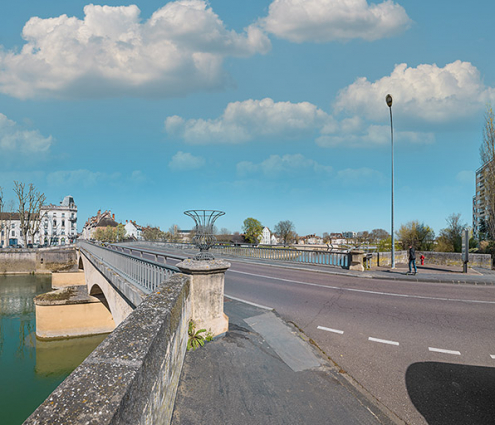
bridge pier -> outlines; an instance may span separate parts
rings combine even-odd
[[[225,272],[230,268],[230,263],[222,260],[215,260],[201,261],[188,259],[181,262],[176,265],[182,273],[191,276],[191,318],[195,323],[197,329],[205,329],[210,332],[215,336],[223,334],[228,331],[228,318],[223,312]]]

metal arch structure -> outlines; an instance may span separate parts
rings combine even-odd
[[[208,251],[216,243],[216,238],[213,232],[214,224],[217,219],[226,213],[222,211],[212,210],[188,210],[183,213],[192,218],[195,223],[195,231],[196,233],[192,240],[196,247],[200,248],[200,252],[195,257],[196,260],[213,260],[214,256]]]

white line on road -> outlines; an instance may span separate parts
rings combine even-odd
[[[339,334],[344,334],[344,331],[320,326],[319,326],[316,328],[322,330]]]
[[[434,352],[442,353],[447,354],[457,355],[461,355],[462,354],[458,351],[442,349],[430,347],[428,347],[429,351]]]
[[[491,355],[489,356],[493,359],[495,359],[495,355]]]
[[[318,287],[327,289],[370,294],[377,295],[381,295],[405,298],[422,299],[426,300],[441,301],[460,302],[483,304],[495,304],[495,301],[472,300],[435,297],[431,297],[415,295],[400,294],[366,290],[333,286],[286,279],[275,277],[244,272],[233,270],[229,270],[228,273],[235,273],[248,275],[262,278],[282,281],[297,284]]]
[[[242,302],[253,306],[268,310],[274,310],[274,308],[265,306],[251,302],[225,294],[224,295],[224,296],[233,300]]]
[[[367,339],[370,341],[386,344],[390,345],[399,346],[399,342],[387,340],[370,337]]]

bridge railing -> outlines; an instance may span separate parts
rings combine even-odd
[[[213,253],[219,256],[226,255],[232,256],[291,262],[303,264],[308,264],[325,265],[348,268],[350,263],[349,258],[349,253],[344,251],[302,250],[293,248],[277,247],[279,248],[247,246],[239,246],[218,244],[210,248]],[[140,242],[143,247],[146,243],[169,248],[176,250],[197,250],[193,244],[158,242]]]
[[[219,254],[223,253],[227,255],[256,258],[261,259],[285,261],[308,264],[313,264],[339,266],[344,268],[348,268],[348,253],[325,251],[316,251],[300,250],[288,248],[243,247],[238,246],[215,245],[210,249],[215,253]]]
[[[141,288],[145,292],[150,293],[154,291],[158,286],[175,273],[180,273],[180,270],[176,267],[164,264],[144,258],[138,258],[123,252],[119,252],[108,248],[85,241],[79,241],[78,243],[81,250],[86,251],[101,261],[110,268]]]

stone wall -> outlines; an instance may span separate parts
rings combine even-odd
[[[77,254],[75,246],[66,248],[30,249],[6,249],[0,250],[0,274],[21,274],[32,273],[39,274],[56,272],[61,271],[77,271]]]
[[[182,274],[176,274],[145,299],[45,401],[25,422],[26,425],[53,424],[100,424],[170,424],[177,389],[187,344],[189,318],[191,317],[190,284],[190,277]]]
[[[460,253],[425,252],[420,251],[416,251],[417,264],[420,265],[420,257],[423,253],[425,257],[425,265],[455,266],[459,267],[463,267],[462,254]],[[488,269],[492,268],[491,254],[474,254],[470,253],[468,267],[478,267]],[[390,266],[391,262],[391,253],[389,252],[372,253],[371,264],[372,267],[381,266]],[[407,251],[395,251],[395,259],[396,263],[408,263],[408,256]]]

